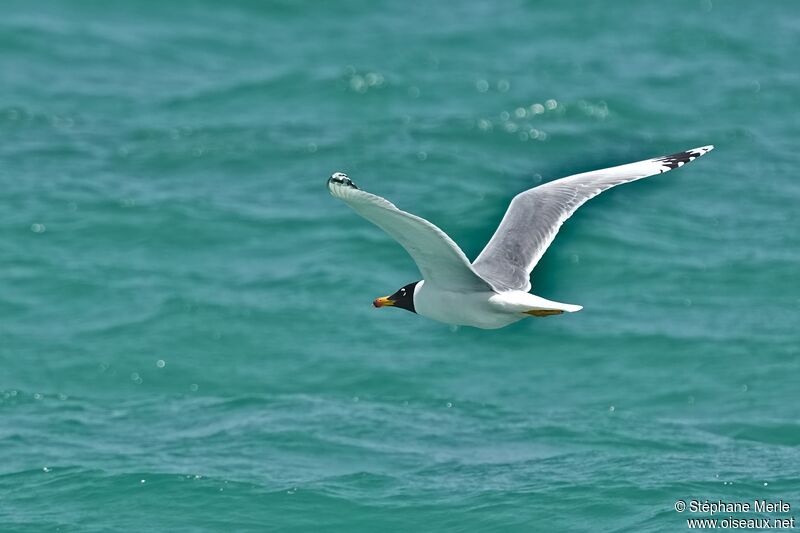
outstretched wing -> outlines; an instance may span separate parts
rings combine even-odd
[[[464,291],[488,291],[492,288],[476,274],[462,250],[441,229],[424,219],[398,209],[395,205],[381,197],[358,189],[354,183],[342,173],[336,173],[328,181],[328,188],[332,195],[342,200],[361,216],[378,226],[405,248],[417,265],[425,281],[443,290]]]
[[[498,291],[511,290],[530,291],[530,273],[554,239],[562,224],[585,202],[611,187],[671,170],[690,162],[712,150],[714,146],[705,146],[667,156],[570,176],[547,183],[521,193],[514,198],[495,233],[473,264],[475,271]]]

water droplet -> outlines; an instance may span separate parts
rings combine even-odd
[[[570,257],[570,261],[574,264],[578,264],[580,262],[580,258],[578,254],[572,254]]]
[[[140,482],[140,484],[142,484],[146,483],[146,480],[145,479],[141,479]]]
[[[526,109],[522,107],[518,107],[515,111],[515,116],[518,118],[525,118],[527,114],[527,113]]]
[[[510,83],[507,79],[502,79],[497,82],[497,87],[498,91],[502,92],[506,92],[508,91],[510,87]]]
[[[194,383],[191,383],[189,387],[190,391],[194,392],[198,391],[199,387],[198,384]]]
[[[545,109],[543,105],[539,103],[535,103],[530,106],[530,109],[533,114],[542,114],[545,110]]]
[[[353,75],[350,80],[350,87],[355,91],[359,93],[364,93],[367,89],[365,81],[363,77],[359,75]]]
[[[502,111],[499,116],[502,121],[508,121],[510,117],[510,114],[506,111]]]
[[[164,368],[166,364],[166,362],[162,359],[160,359],[156,361],[156,366],[159,368]]]
[[[489,88],[489,84],[487,80],[483,79],[480,79],[476,81],[475,85],[478,92],[483,93],[487,92]]]
[[[310,153],[314,153],[316,152],[318,148],[316,144],[312,142],[313,143],[308,143],[307,147],[307,151]]]
[[[742,390],[743,392],[747,392],[748,390],[748,386],[747,384],[743,384],[742,386]]]
[[[34,399],[37,400],[41,400],[42,398],[42,394],[38,393],[35,393],[33,396]]]
[[[42,468],[43,472],[47,473],[51,471],[51,469],[49,467],[45,466]]]
[[[422,151],[418,152],[417,156],[420,161],[425,161],[427,158],[427,154],[425,151]]]
[[[415,86],[411,86],[408,90],[408,94],[413,98],[417,98],[419,97],[421,93],[419,88]]]
[[[132,381],[136,381],[140,379],[140,375],[136,372],[132,372],[134,373],[131,373],[130,378]]]
[[[764,482],[763,485],[764,486],[768,486],[768,482]]]
[[[451,408],[453,407],[453,403],[451,402],[447,402],[446,405],[447,408]]]
[[[611,412],[615,412],[616,409],[614,405],[612,405],[609,407],[609,411]]]
[[[30,226],[31,231],[38,234],[45,233],[46,229],[45,225],[40,223],[35,223]]]
[[[548,110],[552,110],[556,108],[557,106],[557,101],[553,99],[548,99],[545,103],[545,105]]]
[[[478,125],[479,129],[484,130],[482,131],[487,131],[492,129],[492,125],[490,121],[485,119],[480,119]]]

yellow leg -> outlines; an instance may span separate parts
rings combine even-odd
[[[537,317],[543,317],[553,315],[562,314],[563,312],[562,310],[552,309],[537,309],[533,310],[525,311],[524,314]]]

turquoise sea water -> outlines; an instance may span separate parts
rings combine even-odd
[[[800,289],[799,10],[793,2],[706,1],[585,3],[238,2],[31,2],[5,0],[0,23],[0,531],[685,531],[688,514],[674,512],[675,500],[785,500],[800,520]],[[526,320],[502,330],[451,329],[401,310],[373,310],[371,300],[419,278],[403,249],[327,194],[324,182],[333,171],[345,171],[359,184],[440,225],[474,258],[488,239],[514,193],[559,176],[712,144],[718,149],[678,171],[612,190],[586,205],[568,222],[533,275],[535,293],[586,307],[575,315]]]

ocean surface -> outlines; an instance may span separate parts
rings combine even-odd
[[[4,0],[0,29],[0,532],[210,531],[373,532],[685,531],[692,513],[674,511],[676,500],[784,500],[792,512],[736,516],[800,517],[800,345],[800,10],[795,3],[702,0],[668,2],[419,2],[26,1]],[[481,251],[516,192],[565,175],[671,153],[710,143],[717,150],[677,171],[615,189],[593,200],[569,220],[532,276],[534,293],[585,307],[580,313],[524,321],[497,331],[447,327],[397,309],[373,310],[371,301],[419,278],[415,265],[397,244],[329,195],[324,184],[334,170],[443,227],[472,259]]]

